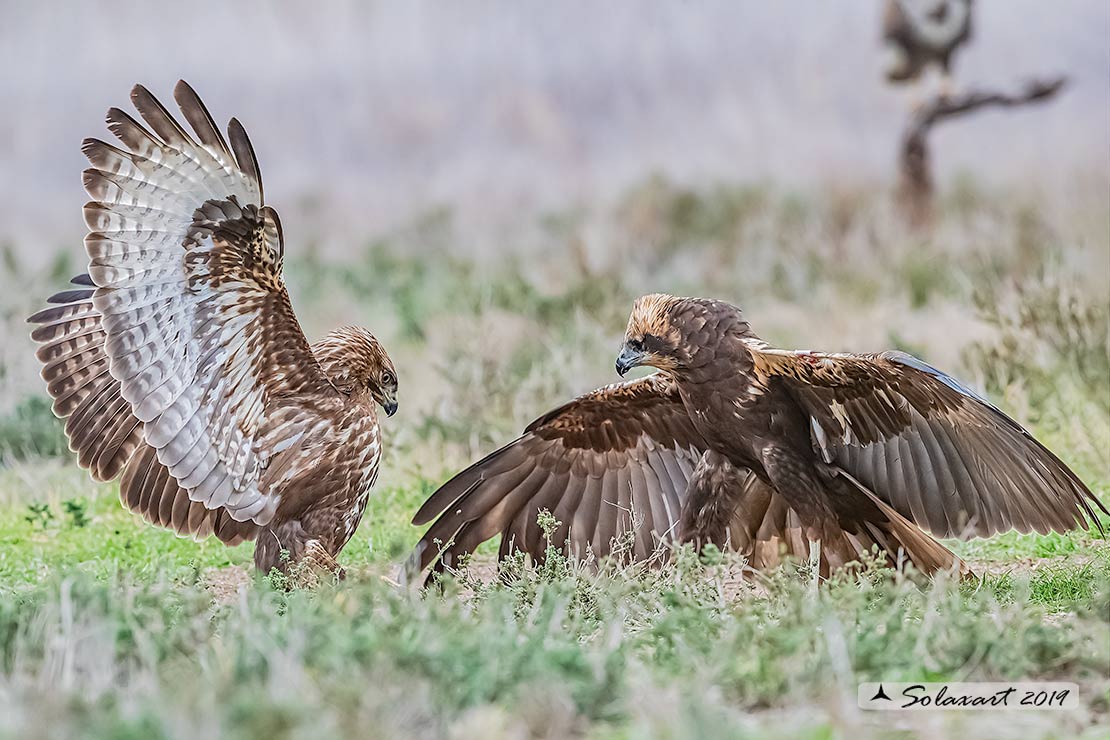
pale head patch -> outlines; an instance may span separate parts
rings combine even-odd
[[[648,335],[673,342],[677,341],[678,328],[674,326],[670,312],[682,299],[670,295],[657,293],[642,296],[635,301],[626,331],[626,338],[641,340]]]

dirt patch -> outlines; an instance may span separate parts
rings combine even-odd
[[[212,595],[215,602],[219,604],[225,604],[234,601],[241,590],[250,588],[253,580],[250,571],[242,566],[234,565],[221,568],[210,568],[203,573],[202,578],[205,587]]]
[[[1058,567],[1063,565],[1074,566],[1081,566],[1092,561],[1090,556],[1079,554],[1072,554],[1052,557],[1040,558],[1031,557],[1000,561],[996,560],[964,559],[977,576],[987,575],[998,576],[1008,574],[1030,574],[1046,568]]]

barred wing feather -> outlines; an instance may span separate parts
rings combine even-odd
[[[83,178],[92,200],[85,208],[92,297],[73,310],[98,314],[110,377],[118,382],[118,405],[126,404],[160,463],[192,500],[209,509],[222,508],[236,521],[267,524],[280,503],[264,473],[271,457],[295,445],[300,449],[307,429],[328,425],[328,410],[341,404],[339,394],[318,365],[293,313],[281,275],[284,247],[277,212],[264,205],[261,179],[254,152],[242,126],[232,119],[226,141],[191,87],[179,81],[174,95],[193,133],[187,132],[145,88],[137,85],[131,97],[146,127],[118,109],[109,110],[108,125],[124,148],[90,139],[82,146],[92,165]]]

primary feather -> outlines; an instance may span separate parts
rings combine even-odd
[[[85,171],[88,272],[73,282],[90,288],[63,292],[48,301],[58,305],[31,316],[49,391],[80,463],[102,481],[122,475],[121,499],[152,522],[198,537],[213,534],[230,543],[270,533],[278,551],[309,552],[308,541],[332,558],[355,530],[377,471],[381,442],[373,400],[390,359],[368,331],[353,328],[330,334],[320,348],[311,347],[298,326],[282,277],[284,243],[278,214],[263,202],[262,180],[254,150],[243,127],[233,119],[226,140],[192,88],[180,81],[173,93],[191,133],[145,88],[137,85],[130,96],[144,123],[113,107],[107,114],[108,127],[123,146],[88,138],[81,147],[93,167]],[[255,551],[259,568],[277,564],[273,542]],[[321,365],[317,352],[328,354],[328,370]]]

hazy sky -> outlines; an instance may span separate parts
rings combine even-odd
[[[885,86],[880,75],[879,0],[587,2],[293,2],[84,3],[0,1],[0,104],[0,237],[25,249],[81,236],[80,139],[109,136],[101,123],[109,105],[127,106],[130,85],[140,80],[168,101],[174,81],[183,76],[199,90],[219,122],[238,115],[252,136],[265,175],[268,200],[284,212],[315,204],[318,218],[286,228],[372,235],[429,207],[446,205],[473,221],[511,219],[531,211],[610,196],[655,170],[680,179],[775,180],[804,186],[829,180],[889,178],[906,95]],[[1100,187],[1110,178],[1110,4],[1105,1],[980,0],[974,45],[956,60],[958,81],[1009,86],[1033,74],[1066,72],[1073,82],[1060,100],[1015,114],[982,114],[945,126],[935,139],[942,173],[968,169],[987,179],[1065,181],[1082,170]]]

